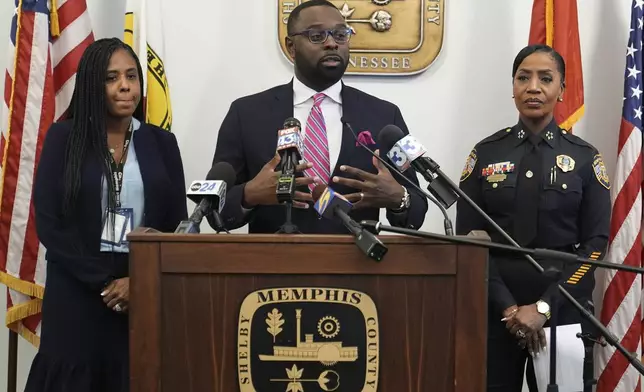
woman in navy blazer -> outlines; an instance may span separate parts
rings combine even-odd
[[[51,392],[56,391],[125,391],[129,390],[128,331],[127,305],[129,293],[127,232],[139,226],[149,227],[165,232],[172,232],[187,215],[183,166],[176,138],[172,133],[142,122],[143,116],[141,101],[143,74],[138,59],[132,50],[118,39],[103,39],[95,42],[86,49],[80,61],[68,120],[52,124],[45,139],[35,179],[34,196],[36,226],[39,239],[47,250],[47,275],[42,314],[41,345],[32,365],[25,391]]]

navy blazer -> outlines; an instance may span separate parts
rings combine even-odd
[[[277,131],[283,127],[284,120],[293,116],[293,83],[287,83],[253,95],[240,98],[233,102],[220,128],[213,164],[222,161],[230,163],[236,170],[237,184],[228,191],[222,216],[228,229],[234,229],[249,223],[249,233],[275,233],[285,221],[285,207],[280,205],[268,206],[256,206],[251,213],[244,215],[241,206],[245,184],[259,173],[264,165],[275,155],[277,140]],[[349,122],[357,133],[367,130],[371,132],[373,139],[377,141],[380,130],[386,125],[395,124],[407,135],[408,130],[400,111],[396,105],[380,99],[343,84],[341,95],[344,120]],[[339,166],[345,164],[373,173],[378,173],[372,162],[372,156],[362,148],[356,145],[356,141],[349,129],[344,129],[340,154],[332,176],[345,174],[339,171]],[[303,234],[345,234],[349,231],[340,223],[319,218],[313,208],[306,210],[293,208],[292,220]],[[407,185],[411,198],[411,207],[407,213],[401,214],[387,213],[387,218],[392,225],[417,229],[422,225],[427,209],[426,199],[418,192]],[[350,215],[356,220],[379,220],[379,208],[353,210]],[[338,184],[332,184],[333,189],[343,194],[353,193],[357,191]],[[410,168],[405,175],[418,185],[417,174]],[[379,145],[369,146],[375,151]],[[403,180],[394,176],[404,185]]]
[[[63,177],[66,145],[71,129],[71,120],[52,124],[48,131],[43,146],[34,184],[34,202],[36,227],[39,240],[47,250],[48,267],[62,268],[93,290],[100,290],[105,283],[127,272],[106,261],[100,250],[100,241],[102,230],[102,170],[99,158],[88,150],[83,165],[81,186],[74,213],[63,219],[62,208],[64,189]],[[142,218],[142,226],[153,228],[163,232],[173,232],[180,221],[187,217],[184,171],[176,137],[171,133],[142,122],[140,128],[132,133],[144,187],[145,206]]]

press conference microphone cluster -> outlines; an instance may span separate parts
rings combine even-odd
[[[356,243],[363,253],[372,259],[380,262],[389,249],[373,234],[365,229],[348,215],[349,212],[352,208],[352,204],[345,198],[328,187],[321,185],[317,185],[312,192],[312,197],[315,203],[314,207],[320,216],[333,220],[337,219],[341,221],[346,228],[351,232],[356,239]]]
[[[278,131],[278,140],[276,149],[281,159],[281,172],[276,189],[277,198],[279,203],[292,202],[295,194],[295,170],[297,165],[302,158],[303,142],[300,135],[301,123],[296,119],[292,117],[285,120],[283,128]]]
[[[218,232],[223,231],[227,231],[220,214],[224,206],[226,193],[227,189],[233,186],[236,179],[236,175],[232,166],[225,162],[218,162],[211,168],[206,177],[206,181],[193,181],[188,188],[186,193],[189,199],[197,204],[189,218],[179,223],[174,233],[200,233],[200,225],[204,217],[209,217],[210,225]]]
[[[398,127],[394,125],[387,125],[381,131],[378,136],[378,143],[387,152],[387,156],[396,167],[402,172],[406,171],[409,167],[413,167],[428,183],[428,189],[433,196],[447,209],[457,201],[458,196],[450,186],[445,177],[437,174],[440,170],[439,165],[429,157],[424,156],[427,150],[417,139],[410,135],[405,135],[403,131]]]
[[[396,174],[409,185],[419,191],[427,199],[437,206],[440,210],[444,218],[444,230],[446,235],[453,235],[454,233],[452,223],[447,212],[447,208],[444,201],[440,202],[433,196],[436,191],[431,186],[427,189],[433,194],[429,194],[408,178],[396,167],[394,167],[364,144],[358,137],[358,136],[349,122],[343,117],[341,120],[344,125],[349,129],[357,143],[368,152],[389,169],[392,174]],[[397,127],[393,125],[386,125],[380,132],[378,138],[378,142],[380,146],[384,146],[383,142],[387,144],[389,152],[395,143],[389,144],[389,140],[393,140],[399,131],[401,135],[401,139],[404,135],[403,132]],[[433,186],[436,187],[437,183]],[[385,134],[383,139],[383,133]]]
[[[553,277],[553,281],[557,281],[558,271],[545,270],[531,255],[546,257],[570,262],[571,258],[564,257],[562,253],[548,250],[534,250],[530,252],[522,252],[518,243],[506,232],[445,174],[440,169],[437,163],[430,158],[421,156],[426,152],[423,146],[414,138],[403,133],[397,126],[387,125],[380,133],[378,138],[381,148],[389,148],[387,156],[402,172],[410,166],[415,168],[430,184],[429,190],[447,209],[460,197],[484,218],[489,225],[511,244],[507,250],[512,249],[524,254],[525,258],[542,274]],[[563,297],[578,310],[580,314],[590,322],[602,335],[609,344],[617,349],[640,373],[644,376],[644,367],[635,354],[628,351],[613,334],[609,331],[568,292],[560,283],[558,288]],[[388,231],[401,234],[431,238],[424,233],[398,228],[387,227]],[[382,224],[364,221],[363,225],[376,233],[385,228]],[[556,321],[554,313],[550,322],[554,325],[551,329],[551,341],[556,342]],[[555,378],[556,372],[551,372],[549,388],[556,385]],[[551,350],[551,367],[556,360],[555,350]],[[622,269],[618,267],[609,265],[602,265],[603,268]],[[597,265],[587,261],[576,260],[583,263]],[[556,312],[556,304],[551,309],[552,313]],[[632,271],[641,273],[643,271]]]

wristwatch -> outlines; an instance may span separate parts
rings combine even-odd
[[[549,320],[551,315],[550,308],[549,304],[542,300],[538,300],[536,303],[537,311],[541,314],[545,316],[547,320]]]
[[[406,187],[403,187],[404,193],[400,206],[396,209],[391,211],[396,212],[400,212],[404,211],[410,207],[411,199],[410,195],[408,192]]]

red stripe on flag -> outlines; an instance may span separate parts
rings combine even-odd
[[[604,295],[603,304],[600,317],[602,324],[608,325],[622,304],[622,302],[636,279],[636,274],[620,271],[618,271],[610,282]],[[640,252],[641,244],[638,239],[631,248],[623,262],[624,265],[639,266],[640,260]]]
[[[15,90],[13,96],[12,115],[10,121],[9,143],[10,147],[6,161],[0,213],[0,259],[7,259],[8,247],[16,190],[20,161],[20,156],[27,101],[34,29],[35,14],[22,12],[21,26],[16,45],[17,53],[15,71],[15,84],[22,87]]]
[[[71,78],[75,76],[78,64],[85,50],[94,40],[94,36],[91,32],[84,40],[65,55],[54,69],[54,84],[55,92],[62,88],[65,83]]]
[[[36,149],[34,153],[35,157],[35,163],[33,172],[29,174],[33,180],[35,176],[45,135],[51,123],[53,123],[55,114],[55,93],[52,74],[51,73],[51,54],[48,53],[46,72],[42,101],[41,112]],[[29,281],[34,281],[40,243],[38,237],[35,225],[35,211],[33,203],[30,198],[29,209],[29,216],[26,227],[20,270],[20,275],[21,279]]]
[[[615,236],[626,220],[638,196],[641,187],[642,177],[641,164],[642,166],[642,156],[640,155],[628,176],[614,203],[611,222],[610,223],[610,236],[609,241],[612,242]],[[634,265],[639,266],[639,261]]]
[[[72,23],[86,11],[87,7],[85,1],[66,1],[58,10],[58,15],[60,30],[61,32]]]
[[[597,391],[615,391],[620,380],[630,364],[624,355],[616,351],[612,356],[598,381],[597,386]],[[641,311],[638,309],[636,316],[632,321],[628,330],[621,342],[625,349],[631,352],[639,352],[639,348],[641,316]]]

